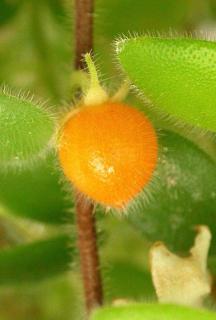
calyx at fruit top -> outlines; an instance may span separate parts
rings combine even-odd
[[[117,102],[121,101],[125,98],[128,93],[129,89],[129,83],[126,79],[123,83],[113,96],[110,97],[106,90],[101,85],[98,77],[98,73],[96,69],[95,65],[91,57],[90,53],[86,53],[84,57],[88,70],[90,80],[89,78],[88,80],[89,84],[87,90],[85,90],[83,100],[83,104],[86,105],[93,105],[102,104],[107,101]]]

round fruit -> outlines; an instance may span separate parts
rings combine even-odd
[[[157,137],[155,131],[150,122],[141,112],[130,106],[120,103],[107,102],[99,105],[83,106],[71,115],[64,125],[60,136],[59,151],[60,162],[65,174],[75,187],[95,201],[114,208],[122,208],[138,194],[149,181],[154,171],[158,156]]]

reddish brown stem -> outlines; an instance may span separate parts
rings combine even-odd
[[[90,52],[93,48],[93,16],[94,4],[94,0],[75,0],[75,12],[76,16],[75,35],[76,46],[75,59],[75,68],[77,69],[81,69],[85,67],[83,60],[83,54]]]
[[[94,308],[102,304],[102,292],[101,279],[99,265],[99,259],[98,255],[96,239],[96,235],[95,218],[93,214],[93,204],[83,195],[77,192],[76,197],[77,226],[78,230],[78,244],[80,255],[81,269],[83,280],[87,312],[89,313]]]
[[[87,313],[89,314],[93,308],[102,304],[103,297],[102,290],[102,284],[100,272],[100,266],[97,245],[96,224],[93,212],[94,208],[93,204],[82,194],[80,192],[76,192],[76,211],[78,235],[78,244],[80,255],[80,262],[84,288]],[[76,43],[75,62],[75,69],[84,69],[83,55],[88,52],[93,50],[93,18],[94,0],[75,0],[76,23],[75,32]]]

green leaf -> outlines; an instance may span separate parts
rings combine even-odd
[[[67,11],[65,7],[66,7],[66,3],[65,3],[60,0],[47,0],[47,2],[54,15],[56,19],[58,19],[60,23],[61,23],[66,20],[63,20],[67,14],[66,11]]]
[[[147,192],[143,192],[134,204],[131,204],[128,209],[129,214],[128,218],[136,228],[137,232],[139,229],[150,241],[163,241],[171,250],[179,252],[187,252],[193,243],[195,235],[194,226],[202,224],[208,225],[213,235],[211,247],[211,254],[216,254],[216,209],[216,164],[205,152],[200,149],[193,143],[174,132],[162,131],[159,137],[159,142],[161,153],[156,175],[152,182],[152,186],[147,187]]]
[[[205,16],[207,4],[202,0],[180,0],[176,1],[170,0],[132,0],[109,0],[109,4],[106,0],[96,0],[95,29],[95,45],[96,51],[101,57],[106,56],[106,58],[100,66],[102,73],[109,74],[112,72],[114,78],[116,79],[116,69],[114,66],[112,57],[113,55],[113,49],[110,45],[110,41],[122,35],[128,35],[130,31],[132,34],[137,33],[141,34],[146,31],[150,31],[155,32],[155,30],[162,32],[172,29],[177,30],[184,30],[189,27],[195,27],[198,22]]]
[[[44,222],[57,224],[58,223],[64,223],[69,217],[68,212],[73,206],[72,202],[69,198],[68,194],[63,186],[60,182],[60,173],[57,167],[56,160],[53,155],[49,155],[49,157],[44,161],[38,163],[38,165],[33,168],[26,168],[20,171],[0,172],[0,206],[2,206],[11,213],[24,217],[30,218]]]
[[[69,248],[70,239],[64,235],[57,237],[39,241],[29,244],[21,245],[8,249],[1,250],[0,255],[0,285],[12,285],[25,283],[41,280],[64,272],[69,269],[73,254],[75,249]]]
[[[1,302],[0,317],[1,320],[10,320],[14,319],[19,320],[61,320],[80,320],[81,298],[81,294],[77,294],[77,289],[75,276],[74,278],[71,272],[69,276],[64,274],[41,281],[38,283],[33,282],[26,285],[13,286],[5,288],[4,286],[0,287]]]
[[[0,138],[1,136],[0,145],[0,167],[19,166],[26,163],[28,164],[42,154],[49,144],[55,129],[54,120],[51,114],[35,103],[22,97],[17,97],[11,94],[6,94],[2,92],[0,95]]]
[[[21,0],[14,0],[10,1],[6,0],[0,0],[0,9],[1,7],[0,16],[0,25],[2,25],[9,22],[12,17],[17,13],[18,9],[20,6],[22,2]]]
[[[136,304],[132,305],[120,306],[102,308],[95,311],[90,318],[90,320],[145,320],[174,320],[172,319],[179,320],[211,320],[215,319],[215,313],[202,310],[188,308],[186,307],[174,305],[154,304]]]
[[[118,55],[120,61],[124,69],[132,81],[142,92],[147,99],[162,111],[178,119],[201,128],[216,131],[216,110],[215,106],[216,94],[216,42],[198,40],[187,38],[164,38],[150,37],[146,36],[127,40],[120,42],[117,47]]]
[[[105,272],[104,279],[104,283],[106,298],[106,300],[110,301],[114,301],[116,299],[142,299],[143,297],[147,297],[151,299],[155,297],[155,294],[152,282],[150,273],[143,269],[127,261],[114,261],[108,269],[103,272]]]
[[[215,0],[209,0],[209,7],[211,12],[211,16],[215,17],[214,18],[215,20],[216,14],[216,4]]]
[[[32,91],[39,97],[43,97],[46,100],[51,101],[51,105],[62,107],[62,101],[71,101],[70,88],[70,82],[71,68],[66,67],[72,62],[72,48],[67,44],[71,43],[71,31],[68,27],[69,16],[72,12],[70,5],[60,0],[45,0],[39,1],[31,0],[27,1],[19,0],[7,0],[8,3],[13,1],[22,2],[22,6],[18,13],[14,18],[12,22],[5,27],[0,40],[0,82],[5,83],[14,88],[20,88]],[[62,11],[66,11],[66,14]]]
[[[170,28],[184,28],[184,26],[188,21],[188,15],[191,10],[193,15],[196,13],[197,9],[195,5],[193,5],[193,0],[180,0],[176,1],[168,0],[150,0],[152,1],[144,0],[134,0],[133,4],[130,0],[109,0],[108,6],[106,0],[98,0],[96,2],[99,16],[96,20],[96,31],[102,35],[112,37],[119,36],[119,34],[126,33],[129,31],[141,32],[146,29],[149,30],[162,30]],[[128,12],[130,12],[130,16],[128,16]]]
[[[216,256],[214,256],[209,259],[208,260],[208,268],[212,276],[215,277],[216,273]]]

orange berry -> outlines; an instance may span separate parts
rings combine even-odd
[[[83,106],[76,112],[71,115],[64,125],[61,133],[59,147],[59,156],[61,165],[65,174],[75,187],[95,201],[114,208],[122,208],[138,194],[149,181],[155,168],[158,156],[158,152],[157,137],[155,131],[150,122],[141,112],[130,106],[120,103],[107,102],[99,105]]]

